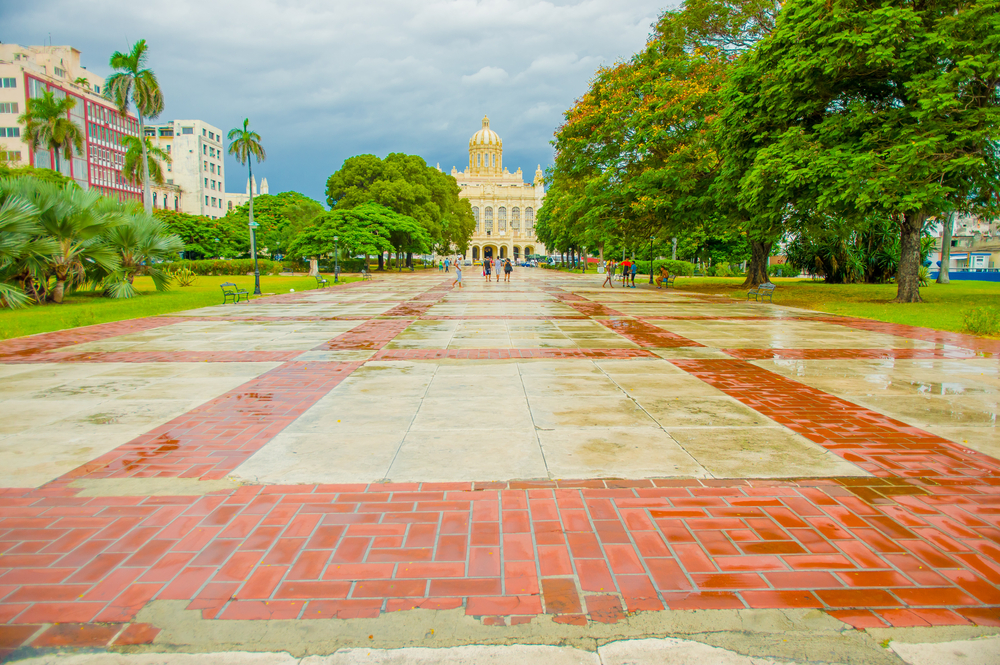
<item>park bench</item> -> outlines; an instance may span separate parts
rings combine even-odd
[[[372,277],[371,273],[366,266],[362,266],[361,270],[362,280],[372,280]]]
[[[329,284],[328,280],[322,277],[322,275],[317,273],[314,277],[315,277],[317,284],[317,288],[324,288]]]
[[[224,304],[231,298],[234,304],[239,302],[241,297],[248,302],[249,298],[249,292],[238,288],[235,283],[224,283],[220,285],[224,296]]]
[[[752,289],[748,293],[747,299],[749,302],[751,295],[756,302],[763,302],[763,298],[767,298],[767,302],[773,302],[773,293],[776,287],[775,283],[765,282]]]

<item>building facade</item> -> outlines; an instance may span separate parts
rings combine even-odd
[[[84,188],[95,188],[105,195],[125,200],[142,200],[142,187],[126,181],[121,172],[124,162],[125,150],[121,143],[123,136],[138,136],[138,119],[130,114],[123,118],[109,101],[101,97],[105,79],[90,72],[80,64],[80,51],[68,46],[23,46],[15,44],[0,44],[0,150],[8,163],[54,169],[71,178]],[[41,96],[48,90],[57,98],[69,97],[77,101],[68,117],[83,130],[86,139],[81,153],[74,151],[71,160],[44,148],[32,152],[24,140],[24,127],[17,123],[18,116],[26,111],[28,100]]]
[[[262,179],[258,190],[256,177],[252,180],[248,177],[245,193],[227,193],[227,212],[247,203],[250,199],[251,189],[254,197],[262,194],[265,195],[270,193],[266,177]]]
[[[544,200],[543,175],[539,165],[531,184],[525,184],[520,167],[513,173],[503,166],[503,144],[498,135],[490,129],[488,117],[483,117],[481,129],[469,140],[469,163],[467,168],[460,172],[453,166],[451,174],[457,180],[461,190],[460,196],[470,201],[476,225],[470,244],[471,259],[476,260],[487,258],[510,258],[514,260],[533,254],[545,254],[545,247],[538,242],[534,229],[535,220]]]
[[[177,201],[166,192],[166,201],[158,196],[162,192],[154,191],[153,207],[178,209],[189,214],[206,216],[214,219],[224,216],[228,210],[224,176],[224,138],[221,130],[201,120],[174,120],[165,123],[145,126],[145,134],[154,145],[171,155],[171,163],[162,165],[166,184],[179,187],[181,193],[179,206],[175,207]]]

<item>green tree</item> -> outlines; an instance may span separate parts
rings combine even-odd
[[[228,215],[217,219],[157,208],[153,210],[153,215],[164,222],[169,233],[179,236],[184,244],[183,250],[187,258],[192,259],[211,257],[232,258],[248,255],[250,250],[248,234],[245,232],[246,222],[241,223],[238,219]]]
[[[263,194],[254,198],[254,220],[257,225],[255,236],[259,248],[276,260],[278,256],[286,254],[294,238],[301,232],[316,222],[325,211],[322,204],[297,192],[283,192],[275,195]],[[249,202],[228,212],[226,217],[245,228],[249,222]]]
[[[417,156],[393,153],[382,160],[373,155],[360,155],[347,159],[339,170],[330,176],[327,183],[327,202],[331,209],[348,209],[370,202],[375,202],[413,219],[425,229],[434,249],[444,253],[454,246],[464,253],[476,224],[468,200],[459,197],[460,189],[455,178],[427,165],[423,159]],[[381,256],[378,268],[384,267]]]
[[[52,251],[54,247],[50,240],[37,238],[39,230],[36,219],[37,209],[26,199],[18,194],[8,194],[10,181],[0,180],[0,305],[10,308],[17,308],[25,306],[31,301],[31,296],[26,294],[19,277],[31,260]]]
[[[139,126],[139,136],[144,137],[144,118],[155,119],[164,109],[164,99],[155,73],[146,66],[148,59],[148,48],[145,40],[138,40],[127,54],[116,51],[110,58],[110,67],[116,71],[105,82],[104,96],[115,103],[122,118],[127,118],[130,102],[135,105]],[[143,200],[146,212],[151,214],[152,202],[149,178],[150,174],[146,145],[143,141],[140,145],[142,153]]]
[[[130,182],[137,183],[143,178],[144,163],[148,169],[148,176],[154,182],[162,185],[164,181],[163,171],[159,159],[169,164],[172,160],[170,154],[158,147],[152,145],[148,137],[142,137],[124,136],[120,141],[126,149],[122,171],[123,177]]]
[[[60,153],[67,160],[71,159],[74,147],[77,154],[81,154],[83,149],[84,135],[83,130],[66,116],[76,105],[75,99],[69,95],[57,100],[52,92],[46,90],[41,97],[28,99],[26,111],[18,117],[17,122],[24,125],[24,139],[33,153],[43,146],[54,153],[56,161],[56,171],[60,172]]]
[[[71,178],[51,169],[36,168],[28,165],[16,166],[10,166],[0,165],[0,178],[16,178],[27,177],[61,186],[78,186]]]
[[[242,129],[234,128],[228,134],[230,145],[228,150],[231,155],[235,156],[240,163],[248,166],[249,182],[253,183],[252,168],[252,160],[256,160],[258,164],[266,159],[266,153],[261,143],[260,135],[249,129],[249,120],[245,118]],[[254,259],[255,271],[255,295],[261,295],[259,279],[259,269],[257,265],[257,256],[253,209],[253,188],[251,187],[248,209],[248,222],[250,233],[251,253]]]
[[[944,0],[934,3],[912,0],[841,0],[831,3],[790,0],[785,6],[774,31],[744,63],[735,95],[728,130],[739,134],[745,146],[752,146],[752,158],[739,186],[739,200],[762,209],[771,220],[788,214],[804,219],[825,215],[856,219],[868,215],[892,219],[897,224],[900,241],[896,302],[919,302],[919,276],[922,231],[929,217],[960,208],[988,215],[996,211],[1000,171],[995,138],[1000,134],[1000,15],[999,0]]]

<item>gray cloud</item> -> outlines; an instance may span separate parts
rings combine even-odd
[[[51,31],[53,43],[70,44],[81,50],[84,64],[93,72],[108,76],[107,59],[113,51],[126,49],[130,40],[147,39],[151,48],[151,65],[159,76],[168,103],[162,119],[199,118],[226,130],[241,124],[244,116],[263,137],[269,160],[254,171],[268,177],[272,192],[296,190],[323,201],[326,178],[352,154],[416,153],[445,170],[467,164],[467,142],[485,113],[504,141],[506,165],[533,173],[535,166],[552,162],[551,137],[565,110],[582,94],[597,67],[625,58],[641,48],[666,0],[598,0],[540,2],[529,0],[376,0],[369,2],[334,0],[148,0],[144,4],[119,0],[38,0],[0,8],[4,42],[43,44]],[[240,191],[246,181],[237,162],[230,160],[226,188]]]

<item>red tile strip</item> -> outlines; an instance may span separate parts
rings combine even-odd
[[[852,348],[816,349],[762,349],[739,348],[721,350],[734,358],[749,360],[814,360],[857,359],[970,359],[980,357],[988,357],[994,354],[986,352],[978,352],[959,348],[937,349],[862,349]]]
[[[740,360],[669,360],[673,364],[715,387],[768,417],[834,452],[847,460],[876,475],[908,477],[974,477],[1000,475],[1000,461],[960,446],[938,436]]]
[[[65,481],[85,476],[93,478],[124,477],[177,477],[211,479],[223,478],[259,449],[362,364],[354,362],[289,362],[262,375],[235,389],[192,410],[65,475]]]
[[[291,360],[306,352],[301,350],[277,351],[159,351],[83,352],[51,352],[34,354],[23,358],[8,359],[3,362],[10,364],[37,363],[162,363],[201,362],[282,362]]]
[[[67,346],[81,344],[139,332],[186,321],[186,317],[148,317],[148,318],[119,321],[63,330],[0,341],[0,362],[9,363],[24,359],[40,353]]]
[[[610,319],[598,319],[597,322],[612,330],[620,335],[644,348],[668,348],[691,347],[702,347],[703,345],[692,340],[634,318],[614,318]]]
[[[372,319],[314,348],[313,350],[374,350],[381,349],[412,323],[413,319]]]
[[[563,359],[621,359],[659,357],[649,351],[637,349],[582,349],[538,348],[494,349],[392,349],[379,351],[372,360],[422,360],[445,359],[489,360],[502,359],[540,359],[544,358]]]

